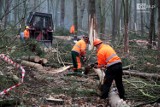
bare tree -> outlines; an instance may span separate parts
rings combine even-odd
[[[4,28],[6,28],[7,22],[9,11],[11,4],[12,0],[5,0],[5,7],[4,20]]]
[[[154,32],[155,23],[154,18],[154,12],[155,8],[150,8],[151,13],[150,18],[150,23],[149,36],[148,41],[149,45],[148,43],[148,48],[151,49],[152,48],[152,44]],[[155,0],[150,0],[150,5],[152,5],[150,6],[155,5]]]
[[[62,28],[64,28],[64,23],[65,11],[65,0],[61,0],[61,18],[60,23]]]
[[[114,44],[116,32],[116,21],[115,23],[116,19],[115,17],[117,16],[115,15],[116,13],[115,11],[116,9],[115,10],[116,4],[115,5],[116,1],[114,0],[112,0],[112,8],[113,6],[112,10],[113,8],[112,15],[112,43]]]
[[[89,0],[88,6],[89,4],[88,8],[89,6],[89,13],[88,11],[89,15],[89,37],[91,44],[89,46],[89,50],[93,49],[93,41],[94,39],[97,35],[97,26],[96,19],[96,15],[95,14],[96,12],[95,8],[96,10],[95,5],[95,0]]]
[[[106,20],[106,10],[107,12],[106,7],[106,0],[99,0],[97,1],[98,3],[97,2],[99,9],[98,7],[96,11],[98,11],[97,14],[98,14],[97,17],[98,15],[97,22],[99,23],[98,26],[100,32],[103,36],[105,33],[105,29],[106,25],[105,27],[106,22],[105,24]]]
[[[54,17],[55,21],[54,19],[55,27],[54,25],[55,29],[56,29],[58,25],[58,10],[59,4],[59,0],[56,0],[56,5],[55,10],[54,14],[55,12]]]
[[[143,36],[144,32],[144,27],[143,29],[144,24],[143,19],[143,12],[141,12],[141,36]],[[140,0],[140,3],[142,3],[142,0]]]
[[[137,0],[134,0],[134,25],[133,23],[135,32],[137,32],[137,12],[136,8],[137,10],[136,4],[137,6]]]
[[[158,0],[158,30],[157,28],[158,34],[158,60],[160,60],[160,0]],[[159,62],[160,64],[160,61]]]
[[[124,10],[124,24],[125,28],[124,35],[124,51],[125,53],[129,53],[129,42],[128,29],[128,0],[123,0]]]
[[[85,8],[85,0],[78,0],[78,3],[80,7],[80,16],[78,25],[80,25],[78,27],[83,30],[82,28],[82,24],[83,16]]]
[[[75,30],[76,31],[75,34],[77,34],[78,26],[78,20],[77,7],[77,0],[73,0],[73,16],[74,20],[73,18],[74,22]]]

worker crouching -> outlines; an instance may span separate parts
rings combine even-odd
[[[85,54],[86,56],[86,51],[87,45],[89,42],[89,38],[87,36],[83,36],[83,38],[81,40],[77,41],[77,42],[73,47],[71,53],[73,65],[73,71],[76,72],[80,72],[81,66],[82,66],[81,61],[81,57],[84,62],[86,59]]]
[[[119,97],[123,99],[125,98],[124,96],[125,90],[124,92],[124,87],[122,81],[122,64],[121,60],[117,55],[113,48],[110,46],[105,44],[99,39],[95,39],[93,43],[93,44],[96,48],[97,54],[97,61],[98,63],[95,68],[105,68],[105,77],[104,82],[102,86],[102,92],[101,99],[105,99],[108,98],[108,94],[113,81],[114,80],[115,80],[116,86],[118,90],[119,94]]]

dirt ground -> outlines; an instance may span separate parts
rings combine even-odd
[[[17,107],[29,107],[27,106],[36,107],[110,107],[108,99],[104,100],[103,100],[99,98],[100,92],[98,88],[99,81],[98,78],[94,72],[91,72],[89,75],[85,76],[67,76],[66,74],[72,71],[68,70],[57,74],[53,74],[46,71],[47,72],[40,72],[32,68],[26,67],[25,66],[26,73],[25,77],[24,82],[22,85],[11,91],[6,95],[1,98],[1,100],[7,100],[11,98],[18,102],[13,106]],[[125,101],[132,107],[138,104],[143,103],[141,102],[135,102],[134,100],[128,99]],[[144,106],[138,106],[141,107],[160,107],[160,105],[156,103],[152,104],[148,104]],[[6,107],[14,107],[12,106],[14,105],[9,105]]]

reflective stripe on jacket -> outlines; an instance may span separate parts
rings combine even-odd
[[[86,49],[87,45],[85,41],[82,39],[80,40],[73,46],[72,51],[78,52],[81,56],[85,55],[86,53]]]
[[[100,67],[104,66],[108,67],[117,63],[121,62],[121,60],[117,55],[113,48],[111,46],[103,44],[102,43],[98,49],[97,48],[97,53],[98,67]]]
[[[29,38],[29,30],[24,30],[24,38],[27,39]]]

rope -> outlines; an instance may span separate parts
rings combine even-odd
[[[13,86],[9,87],[11,88],[6,89],[1,92],[0,91],[0,96],[1,96],[5,94],[14,88],[15,88],[22,84],[24,79],[25,73],[25,72],[24,68],[20,65],[14,62],[9,58],[4,55],[5,54],[0,54],[0,58],[2,59],[9,64],[12,64],[14,67],[19,68],[20,68],[22,73],[22,77],[21,81]]]

